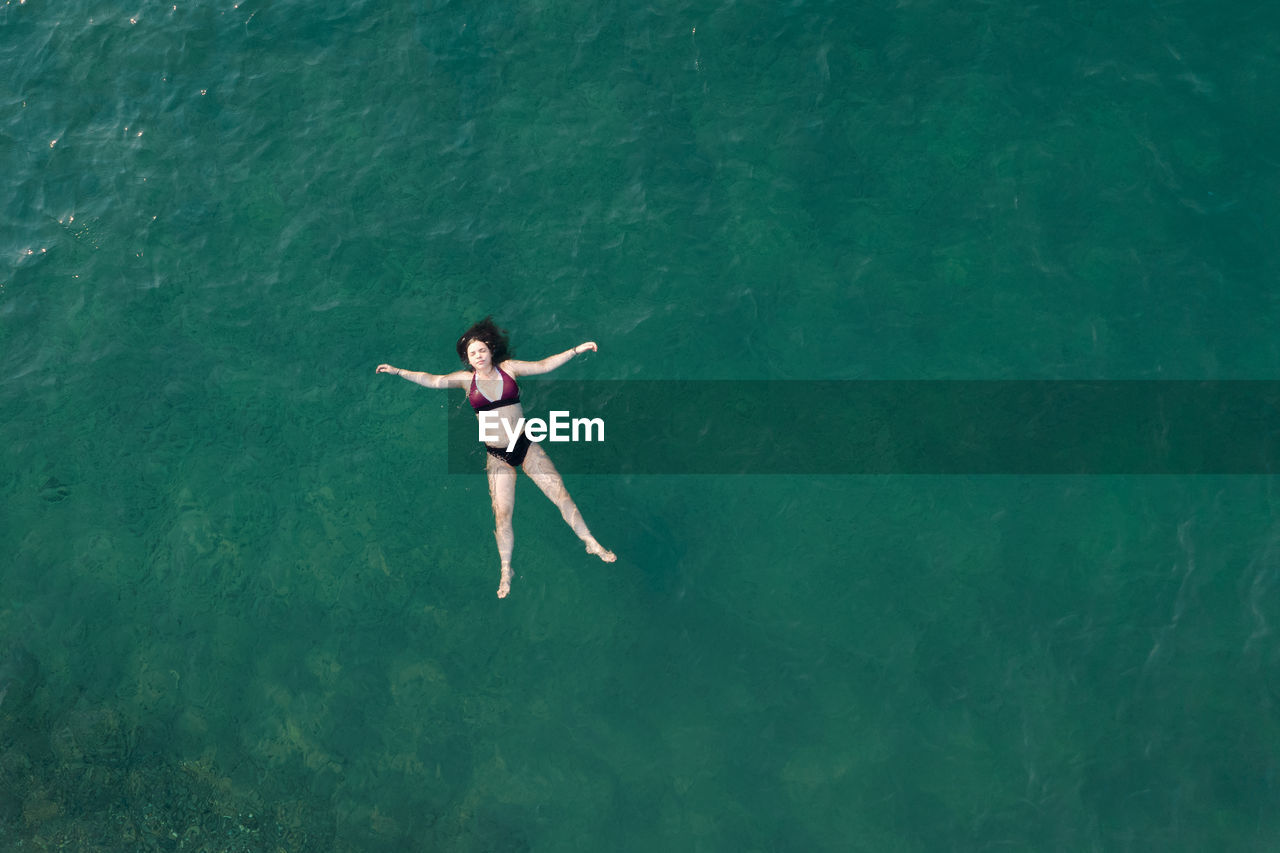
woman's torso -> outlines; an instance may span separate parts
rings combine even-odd
[[[495,369],[498,376],[488,379],[481,379],[473,372],[471,383],[468,390],[468,400],[478,415],[487,414],[487,423],[498,423],[497,440],[485,442],[490,446],[505,448],[509,442],[508,433],[518,431],[518,422],[523,416],[518,383],[510,373],[499,366]]]

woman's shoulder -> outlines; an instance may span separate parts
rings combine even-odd
[[[448,386],[455,387],[467,387],[473,380],[474,376],[474,372],[469,370],[460,370],[445,375],[441,377]]]

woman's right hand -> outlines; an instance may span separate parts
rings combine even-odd
[[[394,374],[399,373],[399,369],[389,364],[379,364],[376,369],[375,373],[392,373]]]

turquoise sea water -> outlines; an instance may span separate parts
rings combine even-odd
[[[1280,376],[1277,279],[1279,20],[1266,3],[665,3],[259,2],[113,4],[8,0],[0,19],[0,533],[0,846],[77,841],[82,849],[531,850],[1275,850],[1280,833],[1280,531],[1275,480],[1265,477],[570,477],[566,483],[618,564],[592,561],[527,480],[518,489],[514,593],[496,601],[497,563],[484,477],[446,474],[446,397],[372,371],[379,361],[441,373],[454,367],[454,339],[479,316],[496,315],[527,359],[596,339],[601,352],[566,365],[556,377],[603,379],[1273,379]]]

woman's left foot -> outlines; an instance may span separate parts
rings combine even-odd
[[[610,563],[615,562],[617,558],[615,554],[605,548],[594,540],[586,546],[587,553],[598,556],[602,561]]]

